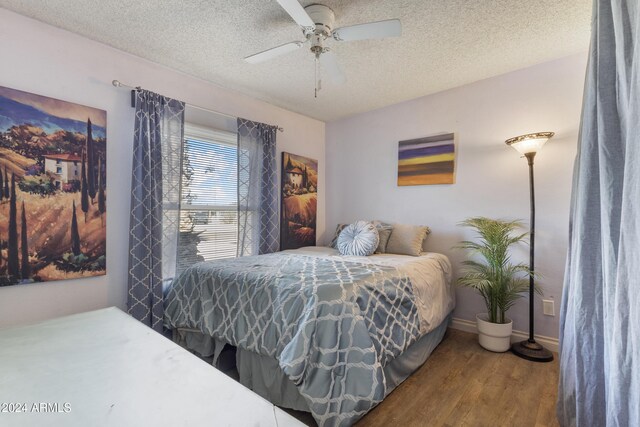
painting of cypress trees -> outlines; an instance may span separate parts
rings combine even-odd
[[[106,111],[0,86],[0,202],[0,286],[23,285],[31,283],[91,277],[106,274],[106,226],[107,202]],[[82,210],[82,221],[77,219]]]

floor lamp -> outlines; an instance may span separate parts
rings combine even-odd
[[[507,140],[506,144],[514,148],[528,160],[529,170],[530,204],[530,271],[534,273],[535,235],[535,204],[534,181],[534,170],[533,168],[535,155],[554,134],[553,132],[541,132],[518,136]],[[535,280],[533,275],[529,276],[529,339],[513,344],[511,350],[515,355],[528,360],[540,362],[549,362],[553,360],[553,354],[547,349],[535,341],[534,334],[534,302]]]

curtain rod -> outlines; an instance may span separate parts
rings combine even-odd
[[[131,89],[131,106],[135,107],[135,90],[142,90],[141,86],[132,86],[121,83],[119,80],[113,80],[112,85],[116,87],[120,87],[127,88]],[[237,119],[237,117],[235,116],[213,110],[198,106],[190,104],[185,104],[192,108],[198,109],[203,111],[208,112],[227,117]],[[277,130],[281,132],[285,132],[283,128],[278,126]]]

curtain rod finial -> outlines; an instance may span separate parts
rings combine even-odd
[[[122,86],[121,82],[117,80],[113,80],[112,83],[112,85],[116,87],[120,87]]]

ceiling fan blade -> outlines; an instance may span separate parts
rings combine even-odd
[[[379,39],[389,37],[395,37],[400,36],[402,32],[401,23],[399,19],[392,19],[382,21],[367,23],[344,27],[336,29],[333,33],[333,37],[339,41],[352,41],[370,39]]]
[[[333,52],[329,51],[321,54],[320,57],[320,62],[322,66],[329,76],[331,80],[335,84],[342,84],[346,82],[346,78],[338,62],[337,57]]]
[[[297,42],[292,42],[281,45],[261,52],[245,57],[244,60],[249,63],[254,64],[266,61],[271,59],[296,50],[302,46],[304,42],[296,41]]]
[[[315,24],[298,0],[276,0],[280,5],[291,17],[296,23],[302,27],[314,29],[315,28]]]

